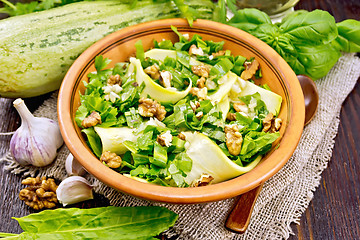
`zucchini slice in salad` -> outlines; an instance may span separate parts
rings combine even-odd
[[[166,103],[176,103],[187,95],[192,87],[191,81],[189,85],[184,91],[179,91],[174,88],[165,88],[157,83],[151,79],[151,77],[146,74],[143,69],[140,60],[135,58],[130,58],[130,63],[129,69],[134,69],[135,73],[136,80],[139,85],[145,82],[145,87],[140,95],[143,97],[147,97],[148,95],[159,102]]]
[[[150,118],[147,122],[143,122],[138,128],[120,127],[109,127],[107,128],[94,126],[94,130],[99,136],[101,140],[102,144],[102,152],[109,151],[117,154],[118,155],[124,154],[125,152],[129,150],[123,143],[127,141],[135,142],[138,138],[137,131],[141,131],[147,127],[147,126],[151,126],[166,127],[166,125],[159,121],[155,118]]]
[[[214,179],[211,183],[217,183],[231,179],[247,172],[253,169],[261,160],[262,156],[257,157],[255,160],[245,167],[242,167],[231,161],[215,143],[203,134],[196,132],[193,133],[189,132],[182,133],[186,136],[186,140],[187,144],[185,146],[186,152],[188,156],[192,159],[192,168],[185,179],[186,183],[191,184],[194,180],[198,179],[203,174],[207,174],[211,175]]]
[[[226,95],[218,104],[218,106],[220,110],[222,113],[222,117],[225,122],[228,113],[230,109],[230,104],[228,95]]]
[[[231,89],[233,85],[236,81],[238,77],[236,74],[230,71],[228,72],[218,80],[219,85],[219,89],[213,93],[209,95],[208,95],[210,99],[213,103],[218,103],[226,96],[227,96]]]
[[[177,53],[175,50],[159,49],[152,49],[144,53],[145,58],[149,57],[149,58],[163,62],[165,59],[167,57],[175,59],[177,59]],[[201,62],[191,57],[190,60],[189,64],[192,66],[201,64]]]
[[[108,128],[98,127],[94,127],[94,129],[101,139],[103,152],[109,151],[117,154],[118,155],[124,154],[128,150],[123,143],[126,141],[136,141],[137,137],[133,134],[134,130],[128,127],[112,127]]]
[[[238,95],[238,97],[240,97],[250,95],[257,93],[259,93],[261,97],[261,99],[265,104],[269,112],[274,114],[276,117],[280,111],[280,109],[282,101],[282,97],[274,92],[270,91],[258,86],[253,83],[239,78],[238,81],[244,81],[240,84],[243,86],[241,91]]]

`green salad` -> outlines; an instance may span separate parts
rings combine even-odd
[[[259,62],[255,58],[247,59],[242,56],[235,56],[228,50],[223,49],[224,42],[204,41],[200,35],[193,35],[190,40],[189,35],[180,33],[172,26],[173,31],[178,35],[179,41],[173,44],[170,40],[154,41],[154,48],[144,51],[141,41],[136,43],[136,57],[130,57],[129,62],[116,63],[113,68],[106,68],[111,60],[98,56],[94,59],[96,71],[88,74],[89,81],[84,83],[86,87],[85,93],[81,96],[81,104],[76,113],[76,122],[85,135],[89,146],[102,163],[124,175],[137,180],[166,186],[185,187],[196,187],[221,182],[236,177],[253,169],[271,148],[274,141],[278,138],[282,120],[277,117],[280,110],[282,97],[271,91],[267,85],[257,86],[252,79],[262,78]]]

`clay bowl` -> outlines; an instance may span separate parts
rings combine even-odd
[[[151,22],[129,27],[109,35],[88,48],[74,63],[69,70],[62,83],[58,99],[58,113],[61,132],[66,144],[73,155],[86,169],[91,174],[107,185],[120,191],[141,198],[160,202],[177,203],[197,203],[215,201],[230,198],[246,192],[262,184],[277,172],[286,163],[293,153],[299,141],[304,126],[304,99],[300,85],[295,74],[285,61],[270,47],[260,40],[238,29],[222,24],[205,20],[197,20],[191,29],[185,19],[170,19]],[[283,101],[279,117],[284,121],[280,130],[281,138],[274,143],[273,148],[253,170],[243,175],[221,183],[195,188],[183,188],[165,187],[137,181],[124,176],[102,164],[90,150],[74,120],[75,113],[80,103],[80,95],[85,89],[82,81],[87,81],[87,74],[95,70],[94,63],[95,56],[100,55],[112,59],[112,64],[122,61],[126,61],[135,51],[135,42],[141,39],[145,49],[151,48],[154,40],[160,41],[164,39],[169,39],[173,41],[178,41],[176,34],[171,30],[170,25],[176,26],[181,33],[188,33],[190,37],[194,34],[199,34],[205,39],[225,42],[224,49],[230,49],[234,55],[242,55],[248,58],[255,57],[259,62],[262,69],[263,76],[259,83],[268,85],[273,91],[282,96]]]

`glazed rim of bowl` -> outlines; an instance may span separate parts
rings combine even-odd
[[[65,142],[70,151],[79,162],[84,166],[86,170],[107,185],[120,191],[141,198],[155,201],[173,203],[197,203],[223,200],[247,192],[263,183],[279,171],[292,155],[299,141],[303,128],[305,114],[304,99],[300,85],[295,74],[286,62],[267,44],[247,33],[234,27],[211,21],[198,19],[191,29],[185,19],[167,19],[144,23],[125,28],[107,36],[90,47],[83,53],[79,57],[73,64],[63,80],[58,97],[58,114],[60,129]],[[79,76],[84,67],[84,62],[88,65],[94,63],[94,56],[105,53],[108,46],[120,40],[135,36],[141,33],[158,31],[162,29],[170,30],[170,25],[193,32],[200,31],[213,32],[234,40],[247,43],[251,42],[252,48],[266,60],[279,77],[289,103],[288,111],[289,121],[279,146],[267,157],[266,161],[262,161],[251,171],[243,175],[227,181],[202,187],[192,188],[185,188],[167,187],[141,182],[122,175],[101,163],[89,149],[84,141],[78,133],[76,124],[73,118],[74,114],[72,105],[75,94],[74,88],[79,80]],[[280,144],[288,141],[285,147]]]

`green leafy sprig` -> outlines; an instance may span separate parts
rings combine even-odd
[[[130,207],[116,207],[110,206],[104,207],[87,209],[69,208],[65,209],[45,210],[39,213],[35,213],[21,218],[15,218],[24,231],[20,234],[0,233],[0,237],[7,239],[20,239],[24,240],[29,239],[47,240],[84,239],[122,239],[127,240],[144,239],[155,239],[153,237],[173,226],[177,219],[177,214],[165,208],[152,206]]]
[[[326,11],[320,10],[315,10],[310,12],[303,10],[296,11],[286,17],[279,23],[272,24],[270,17],[266,13],[252,8],[237,10],[233,7],[234,1],[227,1],[229,9],[233,11],[234,15],[229,21],[228,19],[226,23],[249,33],[265,42],[281,55],[291,67],[296,74],[302,74],[307,75],[314,80],[324,77],[339,59],[341,55],[341,51],[346,52],[360,52],[360,22],[351,19],[336,23],[334,17]]]

